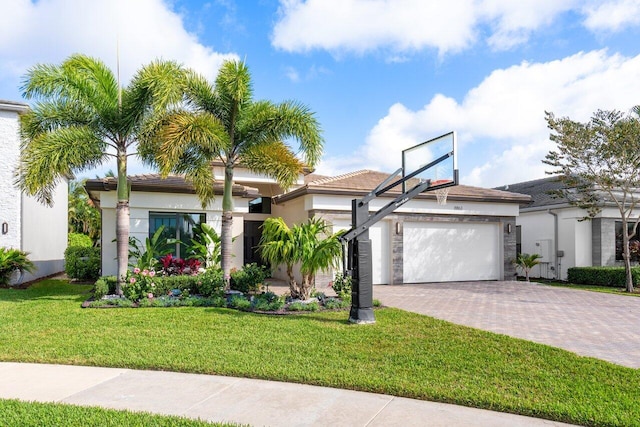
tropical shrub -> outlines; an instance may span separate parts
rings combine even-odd
[[[132,301],[137,301],[143,298],[153,298],[157,294],[156,285],[156,274],[154,270],[141,270],[137,267],[128,273],[125,283],[122,287],[123,296]]]
[[[211,268],[196,277],[198,293],[206,297],[222,297],[224,294],[225,283],[223,273],[221,269]]]
[[[129,237],[129,252],[130,266],[145,270],[155,269],[159,262],[159,258],[171,253],[175,248],[177,241],[176,239],[169,239],[163,236],[165,226],[163,225],[156,230],[151,238],[146,237],[144,244],[136,238]]]
[[[199,260],[204,265],[207,267],[220,267],[221,245],[220,238],[214,228],[205,223],[201,223],[195,227],[193,231],[194,235],[185,249],[185,253],[187,257]]]
[[[334,281],[329,283],[329,287],[333,287],[332,288],[338,297],[344,300],[351,300],[352,284],[352,278],[349,276],[345,276],[341,273],[337,273],[335,276]]]
[[[185,260],[181,258],[175,257],[171,254],[159,258],[161,266],[160,273],[164,276],[194,274],[198,274],[201,266],[201,261],[197,259],[193,258]]]
[[[22,273],[27,272],[31,273],[35,271],[35,265],[28,258],[28,253],[15,249],[11,249],[0,247],[0,285],[8,285],[14,272],[18,271]]]
[[[290,303],[288,307],[286,308],[290,311],[310,311],[314,312],[319,310],[320,306],[319,306],[318,302],[313,301],[315,302],[305,303],[300,301],[297,301]]]
[[[284,306],[284,302],[283,298],[279,297],[273,292],[267,292],[255,296],[251,302],[252,309],[258,311],[278,311]]]
[[[542,257],[540,254],[532,254],[520,253],[514,262],[515,266],[523,271],[525,275],[527,281],[529,281],[529,275],[532,268],[539,264]]]
[[[65,251],[65,271],[68,277],[72,279],[88,281],[95,281],[100,277],[101,261],[100,248],[77,246],[69,246]]]
[[[89,235],[78,233],[68,233],[68,246],[85,247],[93,247],[93,241]]]
[[[250,309],[251,307],[251,302],[244,297],[240,295],[234,295],[229,299],[228,304],[228,306],[236,309],[245,311]]]
[[[261,266],[255,263],[247,264],[240,270],[234,271],[231,272],[231,289],[246,293],[258,293],[266,278],[269,277],[270,273],[269,269],[265,266]]]

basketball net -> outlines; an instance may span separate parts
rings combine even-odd
[[[446,205],[448,195],[450,187],[445,187],[447,188],[443,188],[434,190],[435,195],[436,193],[437,203],[440,205]]]

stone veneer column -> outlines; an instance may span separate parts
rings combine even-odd
[[[504,259],[503,257],[504,273],[503,280],[516,280],[516,269],[513,263],[516,257],[516,224],[515,217],[509,217],[504,219],[501,222],[503,233],[503,249]],[[510,227],[511,232],[508,231]]]
[[[402,220],[394,220],[392,223],[391,237],[392,259],[392,285],[399,285],[403,284],[403,238],[404,224]]]

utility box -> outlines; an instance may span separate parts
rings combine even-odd
[[[551,257],[551,246],[552,240],[548,239],[538,240],[535,243],[535,247],[536,253],[540,255],[541,257],[539,261],[542,262],[552,262]]]

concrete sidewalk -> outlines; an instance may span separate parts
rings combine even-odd
[[[363,392],[287,383],[220,376],[109,368],[57,365],[12,363],[0,363],[0,397],[30,401],[52,402],[138,411],[180,416],[218,422],[224,421],[249,424],[255,426],[496,426],[567,426],[562,423],[478,409]]]

